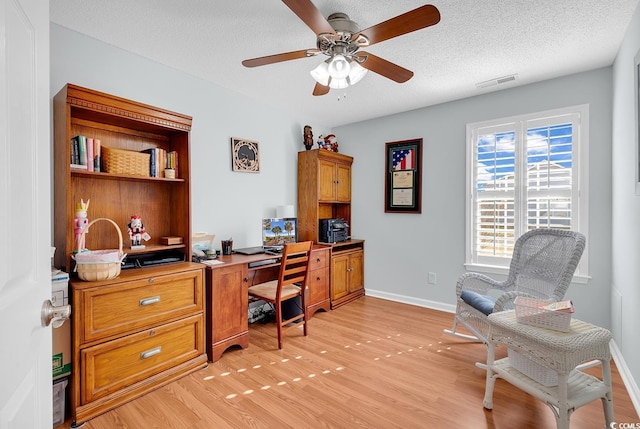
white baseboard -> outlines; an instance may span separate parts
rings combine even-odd
[[[617,345],[613,339],[610,344],[612,355],[619,373],[628,392],[637,413],[640,415],[640,390],[638,385],[631,374],[627,365]]]
[[[640,414],[640,390],[629,369],[616,343],[612,340],[610,344],[612,356],[637,413]],[[381,291],[366,289],[366,295],[369,296],[431,309],[438,310],[451,313],[455,313],[455,305],[447,304],[439,302],[427,300]]]
[[[366,289],[366,295],[369,296],[379,298],[402,303],[438,310],[451,313],[455,313],[455,305],[446,304],[444,303],[411,297],[381,291]]]

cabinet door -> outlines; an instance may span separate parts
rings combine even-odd
[[[248,299],[247,268],[245,264],[222,267],[216,267],[212,272],[212,280],[211,284],[212,296],[212,307],[211,314],[206,315],[212,319],[212,340],[213,344],[247,331],[248,329]]]
[[[350,255],[348,264],[349,264],[348,270],[349,278],[349,282],[348,289],[350,293],[360,290],[364,288],[364,280],[363,263],[364,261],[363,252],[357,252]]]
[[[336,185],[336,197],[337,201],[342,202],[351,202],[351,168],[349,165],[337,164],[336,167],[337,182]]]
[[[349,261],[349,255],[343,255],[341,256],[336,256],[332,257],[331,284],[331,299],[336,300],[346,296],[349,292],[348,285],[349,279],[348,275]]]
[[[319,199],[322,201],[336,201],[336,166],[334,162],[319,160]]]

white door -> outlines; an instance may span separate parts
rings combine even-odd
[[[51,149],[49,75],[49,0],[0,0],[0,372],[0,429],[37,428],[52,428],[52,370],[51,327],[41,327],[41,309],[44,301],[51,298],[50,248],[51,244],[51,188],[50,153]]]

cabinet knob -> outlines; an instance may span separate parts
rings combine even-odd
[[[249,279],[246,277],[242,280],[246,283],[248,283]]]
[[[321,279],[321,277],[319,276],[317,276],[317,281],[320,281]]]
[[[154,281],[154,279],[153,278],[149,278],[148,281],[148,283],[153,283]]]
[[[321,260],[320,258],[317,258],[317,259],[318,264]]]

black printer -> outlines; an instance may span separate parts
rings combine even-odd
[[[334,243],[347,241],[349,238],[349,226],[344,219],[336,218],[332,219],[319,219],[319,241],[326,243]]]

